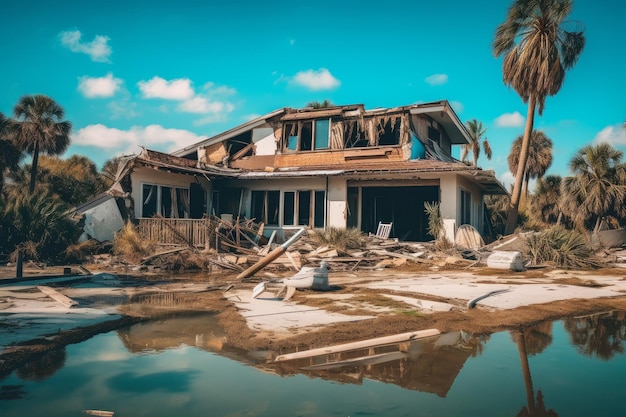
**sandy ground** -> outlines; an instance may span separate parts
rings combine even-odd
[[[523,327],[545,321],[609,310],[626,310],[626,280],[621,269],[590,272],[570,272],[554,270],[537,270],[520,273],[476,268],[434,272],[414,270],[391,270],[351,273],[330,273],[331,291],[299,290],[289,302],[276,296],[280,284],[268,284],[268,290],[254,300],[251,289],[263,278],[262,274],[246,282],[238,282],[231,276],[213,276],[201,275],[167,278],[152,276],[132,277],[112,275],[104,272],[82,277],[66,277],[15,282],[0,279],[0,370],[10,369],[31,355],[71,343],[81,342],[95,334],[154,317],[172,315],[185,311],[217,311],[230,345],[244,349],[267,349],[279,352],[329,345],[410,331],[436,328],[443,332],[457,330],[480,333]],[[78,302],[78,306],[69,308],[63,306],[38,290],[36,285],[47,285]]]

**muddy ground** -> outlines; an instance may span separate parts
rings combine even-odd
[[[372,315],[376,317],[367,321],[347,322],[293,330],[289,332],[258,331],[252,330],[231,298],[233,289],[251,291],[260,279],[256,278],[243,282],[236,281],[232,275],[211,276],[203,275],[171,276],[167,278],[143,274],[120,276],[121,282],[131,284],[135,294],[149,293],[156,284],[160,291],[176,291],[176,302],[168,306],[137,302],[128,302],[118,306],[118,311],[123,314],[123,318],[92,326],[65,331],[12,346],[0,353],[0,375],[9,372],[23,362],[41,353],[85,340],[99,333],[107,332],[135,323],[160,317],[174,316],[193,311],[215,311],[225,331],[228,345],[245,350],[262,349],[281,353],[417,330],[436,328],[443,332],[461,330],[476,334],[523,328],[543,322],[613,310],[626,310],[626,295],[607,298],[583,299],[572,299],[503,310],[479,307],[467,309],[463,301],[427,296],[421,298],[450,303],[459,305],[450,311],[425,314],[402,306],[382,295],[383,291],[364,288],[358,278],[333,286],[332,294],[350,294],[354,300],[348,305],[313,296],[320,293],[311,290],[297,291],[292,302],[349,315]],[[482,281],[524,285],[525,280],[549,276],[549,270],[531,270],[514,275],[481,268],[473,271]],[[624,270],[607,269],[593,272],[594,279],[587,279],[584,271],[556,279],[561,284],[595,287],[602,287],[602,277],[624,279]],[[94,306],[104,306],[111,302],[107,295],[88,301]],[[181,283],[192,285],[197,283],[203,290],[190,292],[180,291]],[[418,267],[414,273],[427,276],[428,272]],[[413,272],[404,268],[403,273]]]

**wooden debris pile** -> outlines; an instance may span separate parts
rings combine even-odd
[[[431,269],[437,269],[451,267],[463,267],[476,263],[482,256],[475,251],[467,251],[460,248],[455,248],[444,253],[437,251],[433,243],[401,242],[396,239],[383,239],[362,234],[362,244],[357,249],[345,249],[329,244],[320,244],[313,231],[309,230],[279,256],[263,268],[267,271],[286,271],[297,272],[304,266],[318,265],[323,261],[328,262],[330,271],[380,270],[386,268],[398,268],[411,265]],[[206,270],[210,272],[226,271],[241,273],[267,256],[290,237],[289,232],[272,231],[269,238],[263,235],[264,225],[248,219],[224,219],[214,216],[204,219],[206,237],[203,246],[194,245],[187,241],[183,244],[162,246],[157,252],[143,258],[138,266],[119,261],[125,269],[149,271],[174,271]]]

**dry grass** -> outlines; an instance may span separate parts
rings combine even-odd
[[[66,262],[73,263],[81,263],[90,260],[91,256],[97,253],[101,245],[96,241],[91,239],[86,241],[71,245],[66,248],[65,253]]]
[[[345,229],[330,227],[325,231],[313,234],[312,237],[318,244],[326,246],[331,246],[340,250],[353,249],[358,249],[364,247],[366,242],[366,237],[360,230],[352,228],[350,229]]]
[[[121,256],[128,260],[138,262],[141,258],[153,253],[155,249],[155,243],[141,238],[134,227],[131,223],[127,223],[120,231],[115,234],[113,245],[113,253]]]

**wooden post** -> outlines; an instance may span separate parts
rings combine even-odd
[[[288,240],[281,245],[272,251],[266,256],[250,267],[238,275],[236,279],[241,279],[246,278],[254,274],[286,252],[287,248],[290,246],[303,235],[306,229],[302,228]]]
[[[16,271],[16,278],[22,278],[23,276],[23,259],[21,250],[18,250],[17,254]]]

